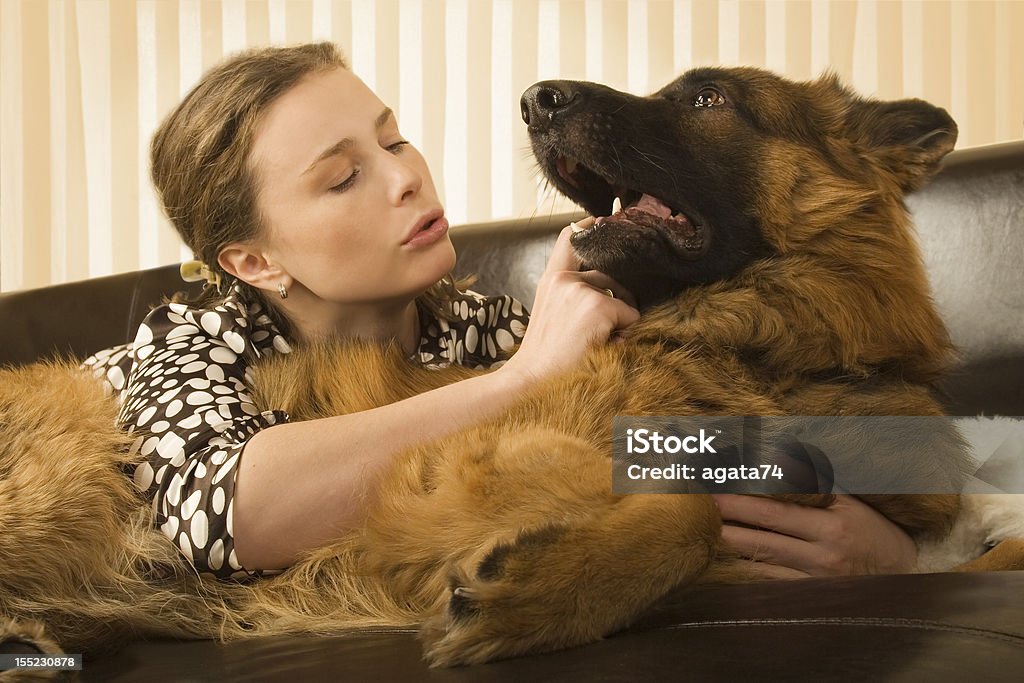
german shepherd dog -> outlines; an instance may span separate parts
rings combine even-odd
[[[178,618],[182,632],[226,638],[386,625],[420,625],[427,661],[436,666],[467,664],[588,643],[620,629],[677,589],[703,581],[745,580],[744,564],[722,547],[719,512],[708,495],[617,495],[611,491],[610,424],[615,415],[942,415],[930,389],[950,361],[951,343],[933,305],[902,197],[927,181],[956,140],[956,125],[944,111],[919,100],[881,102],[859,98],[830,75],[812,82],[793,82],[754,68],[694,69],[646,98],[587,82],[536,83],[521,100],[539,167],[555,187],[599,219],[571,241],[587,267],[603,270],[632,291],[643,313],[623,343],[595,346],[576,369],[544,382],[501,417],[398,456],[368,507],[364,525],[274,577],[232,587],[194,581],[177,589],[176,618],[161,612],[160,627]],[[473,370],[410,368],[398,350],[349,345],[306,348],[256,368],[256,403],[305,419],[371,409],[473,374]],[[967,456],[956,432],[938,429],[895,451],[862,435],[863,454],[884,454],[895,471],[919,463],[951,491],[958,491]],[[949,529],[959,509],[955,495],[866,497],[867,501],[915,537],[940,536]],[[89,647],[78,619],[49,623],[66,646]],[[63,606],[8,616],[58,615]],[[828,496],[807,496],[807,504],[828,504]],[[166,581],[159,601],[138,604],[169,604]],[[46,593],[65,600],[73,587]]]

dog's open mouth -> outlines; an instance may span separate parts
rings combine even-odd
[[[576,231],[572,240],[574,244],[610,230],[640,232],[663,243],[684,258],[693,258],[702,254],[706,247],[706,233],[704,225],[680,209],[651,194],[610,181],[572,157],[558,156],[555,162],[555,169],[558,175],[569,187],[568,196],[578,202],[596,218],[593,226]]]

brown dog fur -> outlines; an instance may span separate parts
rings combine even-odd
[[[701,581],[736,580],[744,571],[722,547],[717,509],[705,495],[612,495],[610,488],[610,421],[614,415],[941,415],[928,384],[942,373],[951,355],[948,336],[933,308],[901,196],[925,181],[952,145],[956,129],[922,147],[889,143],[874,132],[892,124],[830,78],[798,85],[752,69],[721,72],[759,92],[759,127],[775,127],[751,202],[770,253],[712,281],[692,285],[647,308],[625,343],[595,347],[577,368],[542,384],[499,418],[398,456],[366,506],[365,524],[329,546],[315,550],[281,575],[244,585],[220,584],[182,571],[169,542],[148,526],[150,513],[118,470],[138,456],[125,452],[129,439],[112,429],[113,404],[95,395],[75,395],[83,416],[40,405],[39,396],[61,396],[67,383],[88,391],[71,370],[27,370],[12,391],[4,374],[0,439],[29,434],[0,453],[0,550],[17,568],[0,576],[0,612],[14,618],[43,618],[67,649],[90,648],[135,634],[231,638],[297,632],[332,633],[363,626],[421,626],[427,660],[434,665],[466,664],[586,643],[622,628],[674,589]],[[257,369],[255,394],[261,407],[287,410],[295,420],[359,411],[388,403],[473,374],[464,369],[428,370],[409,366],[397,349],[364,345],[309,346]],[[945,533],[958,512],[954,496],[888,496],[869,501],[890,518],[918,537]],[[924,460],[954,486],[965,464],[956,436],[938,434],[911,453],[892,454],[893,464]],[[63,442],[64,433],[28,438],[42,426],[95,440]],[[34,406],[32,415],[9,416],[20,405]]]

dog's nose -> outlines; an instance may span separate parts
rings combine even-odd
[[[521,97],[521,114],[525,123],[536,127],[545,128],[556,116],[566,111],[579,100],[579,92],[570,81],[544,81],[535,84],[526,90]]]

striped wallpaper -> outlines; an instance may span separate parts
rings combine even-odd
[[[961,127],[959,148],[1021,138],[1024,133],[1024,2],[1009,0],[792,0],[15,0],[0,0],[0,290],[7,291],[176,262],[188,255],[160,213],[148,181],[147,142],[158,121],[196,81],[203,70],[228,53],[250,45],[332,39],[342,46],[357,73],[397,112],[404,134],[424,151],[453,223],[525,216],[569,207],[542,194],[519,116],[518,97],[535,80],[556,77],[593,79],[636,93],[648,92],[695,64],[759,64],[796,78],[810,78],[831,67],[863,93],[888,98],[917,95],[948,108]]]

